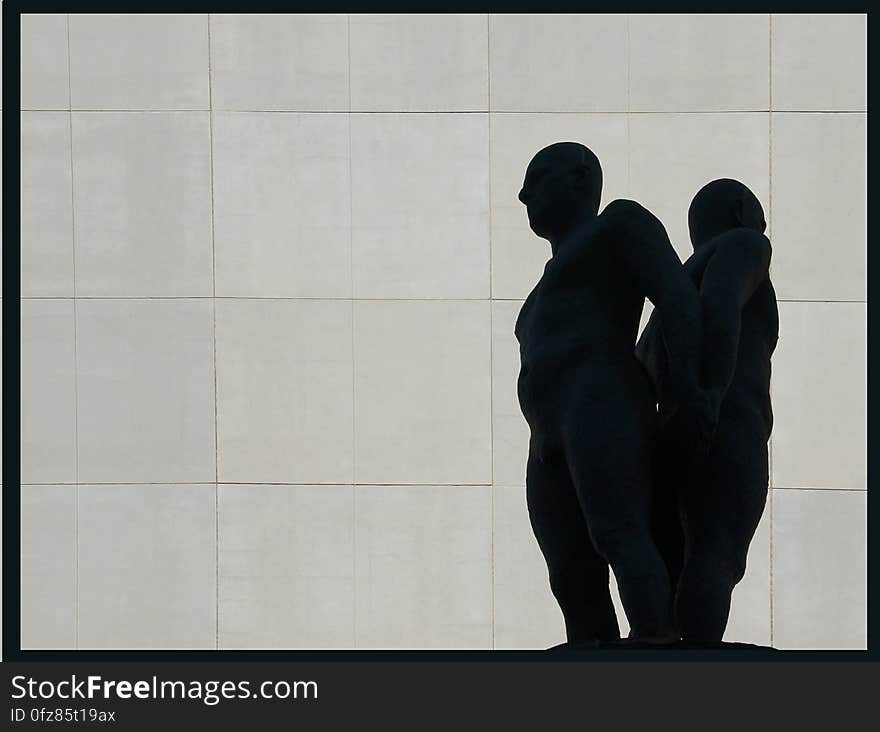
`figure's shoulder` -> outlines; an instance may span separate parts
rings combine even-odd
[[[616,223],[621,222],[625,223],[632,220],[636,220],[644,218],[654,218],[650,211],[636,201],[621,198],[609,202],[602,211],[600,216],[607,221]]]
[[[634,243],[653,240],[659,235],[665,235],[665,228],[660,220],[649,210],[637,202],[629,199],[615,199],[606,205],[600,215],[602,222],[602,229],[620,239]]]

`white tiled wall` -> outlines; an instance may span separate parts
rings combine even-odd
[[[774,364],[773,494],[753,542],[746,577],[736,590],[727,638],[793,648],[862,648],[866,642],[866,21],[864,16],[746,15],[219,15],[27,15],[22,17],[22,640],[27,648],[540,648],[562,642],[564,630],[529,523],[523,490],[528,432],[516,402],[517,346],[511,328],[550,252],[531,232],[516,196],[529,158],[545,144],[566,139],[587,143],[604,163],[604,201],[631,196],[658,213],[682,257],[689,251],[685,211],[694,192],[711,177],[739,177],[764,203],[774,247],[773,276],[780,300],[781,336]]]
[[[76,296],[204,297],[212,295],[211,157],[209,112],[88,112],[72,112],[73,187]]]
[[[213,119],[214,213],[214,239],[216,295],[224,297],[286,297],[349,298],[352,289],[350,150],[349,118],[344,114],[295,113],[214,112]]]
[[[694,194],[708,181],[722,177],[735,178],[746,182],[768,209],[770,200],[769,139],[770,132],[767,112],[712,112],[701,114],[663,112],[654,114],[632,114],[630,121],[630,196],[654,212],[663,222],[680,257],[684,259],[692,252],[687,225],[687,208]]]
[[[225,482],[322,483],[349,483],[353,482],[352,323],[351,302],[337,300],[223,298],[216,302],[216,378],[218,449],[218,480]]]
[[[219,636],[223,648],[289,649],[294,648],[353,648],[355,639],[355,499],[353,485],[289,485],[221,484],[219,488],[219,527],[218,531],[219,571]]]
[[[212,484],[168,484],[79,484],[77,506],[77,642],[79,648],[157,648],[210,649],[216,646],[216,486]]]

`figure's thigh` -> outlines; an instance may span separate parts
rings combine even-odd
[[[684,536],[679,505],[679,493],[688,476],[674,452],[658,439],[653,455],[652,468],[652,496],[651,503],[652,535],[665,562],[674,588],[681,572],[684,556]]]
[[[746,422],[728,420],[719,424],[714,444],[705,468],[704,480],[695,481],[682,492],[682,508],[688,542],[692,552],[710,552],[731,563],[739,574],[744,571],[747,551],[766,505],[769,479],[767,443],[755,437],[754,426]]]
[[[530,452],[526,473],[526,496],[530,522],[538,544],[545,557],[551,574],[568,572],[571,567],[579,567],[581,572],[591,568],[599,572],[608,566],[595,551],[590,541],[588,528],[570,476],[564,456],[561,452],[545,453]]]
[[[654,426],[653,416],[650,412],[625,407],[606,400],[588,400],[575,404],[564,427],[562,436],[566,457],[578,497],[586,518],[594,546],[606,558],[615,552],[618,544],[631,544],[636,537],[648,537],[651,525],[651,451]]]

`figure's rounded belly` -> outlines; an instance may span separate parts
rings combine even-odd
[[[575,403],[586,409],[591,402],[606,405],[610,402],[618,403],[620,409],[654,410],[653,389],[644,368],[632,352],[600,350],[585,347],[551,355],[554,357],[535,359],[522,358],[517,384],[519,403],[527,422],[533,427],[557,419]]]

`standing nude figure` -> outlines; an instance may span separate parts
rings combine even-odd
[[[733,589],[745,573],[747,551],[764,509],[768,491],[768,444],[773,422],[770,394],[771,357],[777,342],[779,324],[775,293],[768,274],[772,247],[763,233],[766,225],[760,202],[744,184],[730,179],[718,179],[704,186],[693,199],[687,215],[694,252],[683,267],[700,294],[703,334],[701,381],[713,402],[721,405],[716,430],[708,455],[688,457],[682,453],[680,436],[673,424],[663,429],[656,453],[655,535],[677,589],[675,603],[676,617],[683,640],[704,643],[720,643],[727,623]],[[657,387],[661,422],[677,407],[671,391],[662,334],[666,327],[665,313],[662,322],[653,314],[636,348]]]
[[[548,567],[550,587],[563,612],[568,642],[619,639],[619,629],[609,590],[609,565],[614,572],[633,639],[667,642],[675,639],[670,578],[651,533],[652,456],[657,420],[653,387],[634,351],[641,311],[647,296],[663,316],[671,388],[680,406],[678,420],[694,447],[708,440],[712,419],[709,403],[698,387],[700,316],[698,296],[658,219],[634,201],[614,200],[599,214],[602,174],[598,158],[580,143],[560,142],[540,150],[528,165],[519,200],[527,206],[530,229],[550,243],[552,255],[541,278],[523,304],[514,331],[520,345],[519,403],[531,430],[525,490],[531,524]]]

